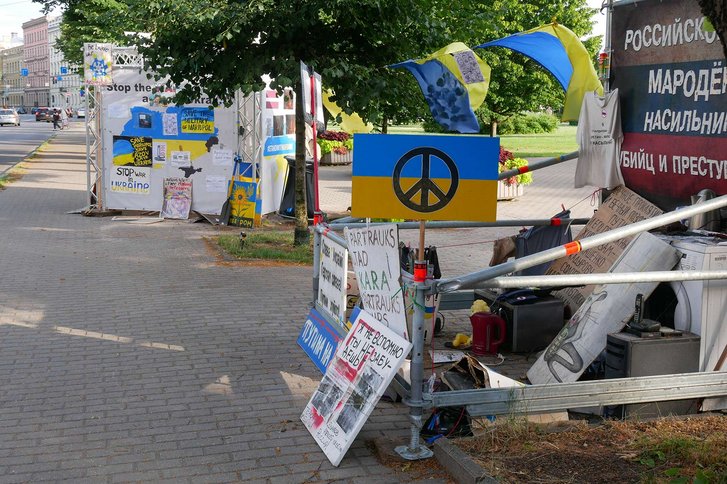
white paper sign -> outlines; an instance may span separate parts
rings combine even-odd
[[[232,166],[233,162],[233,154],[232,150],[224,149],[216,149],[212,150],[213,160],[213,165],[218,166]]]
[[[399,243],[397,226],[393,224],[387,224],[358,229],[345,229],[345,235],[347,240],[350,257],[355,271],[364,308],[378,320],[404,338],[408,340],[405,305],[400,280]]]
[[[171,151],[171,165],[177,167],[189,167],[191,164],[191,153],[188,151]]]
[[[139,195],[148,195],[150,192],[151,168],[127,166],[115,166],[110,175],[110,188],[112,192],[116,192]]]
[[[163,141],[154,141],[153,144],[152,158],[154,164],[165,164],[167,160],[167,143]]]
[[[321,239],[319,274],[319,285],[317,299],[317,304],[344,328],[345,322],[347,288],[348,252],[346,248],[324,235]]]
[[[211,192],[218,193],[227,191],[228,182],[228,178],[224,176],[217,176],[208,175],[206,178],[206,188],[207,192]]]
[[[166,136],[178,136],[177,113],[163,113],[162,115],[163,135]]]
[[[360,311],[349,333],[340,345],[321,382],[301,415],[301,420],[334,466],[338,466],[378,401],[411,349],[411,343],[403,339],[376,320],[365,311]]]

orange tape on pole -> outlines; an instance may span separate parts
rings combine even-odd
[[[527,165],[523,166],[518,167],[518,172],[521,174],[526,173],[530,171],[530,167]]]
[[[579,241],[574,241],[564,245],[564,247],[566,251],[566,255],[571,255],[580,252],[582,249],[581,245]]]

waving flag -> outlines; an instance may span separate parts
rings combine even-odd
[[[577,120],[584,94],[589,91],[597,91],[599,95],[603,95],[603,88],[599,80],[588,53],[578,37],[569,29],[557,23],[553,23],[480,45],[476,48],[484,48],[496,46],[504,47],[521,53],[531,58],[540,64],[556,78],[566,93],[562,121]]]
[[[463,133],[479,133],[479,125],[473,111],[482,104],[488,90],[490,78],[490,67],[462,42],[454,42],[424,59],[410,60],[389,66],[393,68],[406,68],[414,75],[418,82],[435,120],[447,130]]]

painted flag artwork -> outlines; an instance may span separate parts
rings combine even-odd
[[[596,91],[599,95],[603,95],[603,88],[599,80],[588,53],[578,37],[567,27],[555,23],[551,23],[531,30],[511,35],[507,37],[481,44],[475,48],[502,47],[516,51],[536,61],[556,78],[566,93],[562,121],[578,121],[582,99],[587,91]]]
[[[482,103],[487,93],[490,80],[490,67],[462,42],[455,42],[423,59],[409,60],[389,66],[393,68],[406,68],[412,73],[418,82],[435,120],[448,131],[463,133],[479,133],[479,125],[474,112]]]
[[[355,134],[352,186],[352,217],[395,218],[428,220],[496,221],[499,147],[499,138],[483,136],[444,135],[411,135]]]

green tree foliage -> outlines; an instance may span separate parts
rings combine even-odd
[[[356,111],[365,119],[381,125],[422,119],[429,111],[411,74],[387,69],[387,65],[410,58],[420,58],[456,40],[474,45],[543,24],[555,19],[580,34],[590,32],[590,10],[585,5],[586,0],[537,0],[525,3],[514,0],[496,0],[485,2],[425,0],[251,0],[243,2],[228,0],[95,0],[91,3],[78,0],[34,0],[49,7],[61,5],[66,7],[69,26],[64,28],[62,44],[69,54],[84,41],[116,40],[124,30],[147,32],[152,36],[129,39],[125,44],[138,43],[149,67],[178,86],[178,103],[196,99],[203,91],[219,103],[230,103],[237,89],[247,93],[263,88],[260,74],[268,74],[274,79],[273,88],[294,86],[299,93],[299,61],[304,61],[322,75],[326,86],[335,90],[335,99],[346,112]],[[532,62],[513,53],[493,52],[484,53],[494,71],[486,109],[497,116],[556,104],[563,94],[552,79]],[[297,229],[302,244],[305,224],[304,199],[299,193],[296,199]],[[304,164],[300,150],[297,168],[302,181]],[[303,145],[303,130],[298,129],[298,144]],[[118,25],[111,26],[112,19],[119,20]]]
[[[724,55],[727,57],[727,6],[723,0],[699,0],[699,4],[704,15],[708,17],[711,23],[719,37],[722,43]]]

